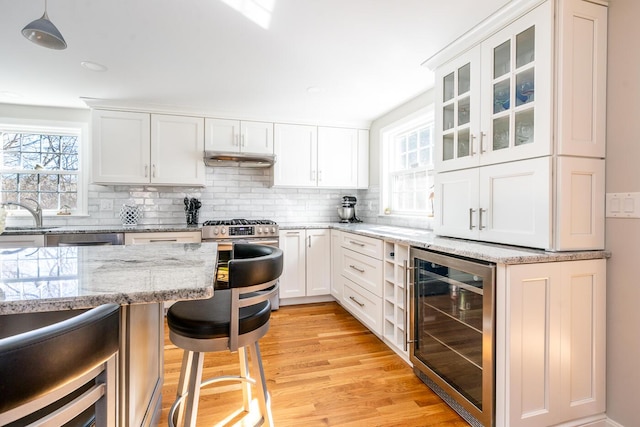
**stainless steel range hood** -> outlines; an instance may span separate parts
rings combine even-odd
[[[204,161],[206,166],[231,167],[229,166],[243,167],[264,168],[272,166],[276,160],[275,155],[250,153],[235,153],[211,151],[205,151],[204,156]]]

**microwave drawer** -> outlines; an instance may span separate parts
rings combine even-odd
[[[342,279],[343,291],[342,303],[345,308],[375,334],[382,337],[382,299],[361,288],[360,286],[343,277]]]
[[[354,282],[375,295],[380,297],[382,296],[383,274],[383,261],[343,248],[342,252],[341,263],[342,266],[341,271],[343,276]]]
[[[383,249],[383,241],[379,239],[364,236],[351,233],[343,232],[341,244],[342,247],[377,259],[382,259]]]

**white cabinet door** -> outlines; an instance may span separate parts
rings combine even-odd
[[[204,143],[204,119],[193,117],[162,115],[152,114],[151,119],[151,183],[169,185],[205,185],[205,166],[203,161]]]
[[[338,230],[332,229],[331,232],[331,295],[333,295],[336,300],[340,301],[342,298],[342,294],[343,288],[341,279],[342,263],[341,265],[342,255],[342,250],[341,246],[342,240],[342,232]]]
[[[274,166],[274,185],[303,187],[316,186],[316,170],[317,130],[316,126],[283,124],[274,124],[274,152],[276,156],[276,162]]]
[[[283,250],[284,256],[284,262],[283,271],[280,280],[280,285],[279,294],[281,299],[306,296],[306,269],[305,262],[306,250],[305,246],[306,242],[305,230],[281,230],[279,234],[279,247]]]
[[[553,17],[553,2],[546,2],[481,43],[482,72],[481,77],[481,130],[483,138],[480,160],[483,165],[523,159],[552,154],[553,131],[552,126],[553,105],[551,101],[552,97]]]
[[[514,162],[436,174],[435,182],[435,198],[436,220],[434,228],[437,233],[449,236],[533,247],[551,248],[551,203],[552,199],[551,182],[551,156]]]
[[[236,120],[207,118],[205,121],[205,149],[210,151],[255,153],[266,154],[273,154],[273,124],[265,122],[242,121]]]
[[[317,184],[319,187],[342,188],[356,188],[358,184],[358,134],[356,129],[337,128],[325,127],[318,127],[317,160]]]
[[[261,122],[243,121],[240,123],[241,131],[241,151],[248,153],[273,154],[274,150],[273,135],[274,130],[273,123]]]
[[[503,243],[532,247],[551,248],[552,192],[552,170],[550,157],[539,158],[483,167],[479,168],[479,207],[477,211],[477,227],[479,239],[492,242]]]
[[[41,247],[45,246],[45,238],[44,234],[32,235],[5,235],[0,235],[0,248],[12,248],[35,247]]]
[[[437,234],[463,238],[476,238],[478,230],[477,213],[479,202],[478,181],[479,173],[477,168],[435,174],[435,183],[434,214],[435,217],[434,230]]]
[[[330,295],[331,291],[330,287],[331,279],[331,237],[329,229],[306,230],[306,239],[307,243],[306,252],[306,296]]]
[[[480,85],[480,48],[476,47],[449,62],[436,70],[436,92],[434,162],[436,171],[446,171],[471,167],[479,165],[480,149],[480,98],[481,94]]]
[[[145,113],[98,110],[92,110],[92,179],[94,183],[103,183],[110,184],[115,183],[142,184],[150,182],[150,115]]]
[[[507,266],[504,284],[498,283],[498,301],[504,301],[504,305],[497,307],[499,329],[504,328],[506,340],[502,341],[499,333],[496,349],[498,362],[503,359],[505,363],[496,363],[496,382],[498,386],[496,404],[496,424],[517,427],[552,425],[605,413],[605,333],[606,259]],[[500,390],[500,384],[505,384],[506,389]]]
[[[205,118],[205,150],[227,152],[236,152],[240,151],[240,122],[236,120],[219,119]]]
[[[357,178],[357,189],[367,189],[369,186],[369,130],[358,130],[358,145],[357,149],[358,153]]]

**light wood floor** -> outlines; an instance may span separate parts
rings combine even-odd
[[[401,426],[405,427],[436,426],[465,427],[469,425],[414,375],[410,367],[382,342],[335,302],[283,307],[273,313],[270,330],[260,342],[265,372],[271,397],[275,425],[279,427],[294,426]],[[203,389],[200,404],[198,424],[203,426],[243,424],[234,419],[224,424],[216,424],[240,406],[241,393],[235,385],[222,390]],[[165,381],[163,389],[162,416],[161,426],[166,426],[167,413],[174,399],[182,358],[182,351],[171,344],[165,331]],[[237,354],[222,352],[206,355],[204,378],[225,374],[238,373]]]

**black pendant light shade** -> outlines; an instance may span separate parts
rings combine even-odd
[[[38,45],[48,48],[61,50],[66,48],[67,44],[59,30],[55,26],[48,18],[46,7],[46,0],[45,1],[45,10],[43,16],[39,19],[35,20],[24,27],[22,33],[26,38]]]

